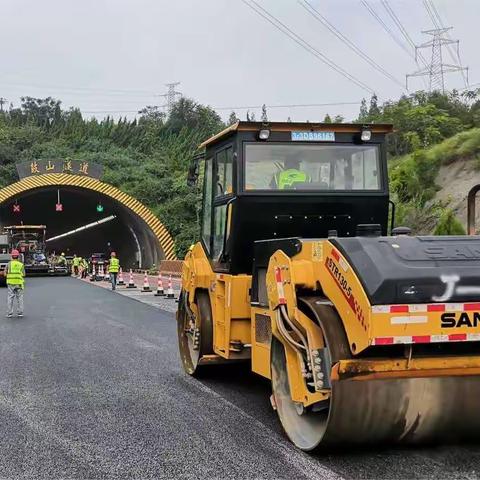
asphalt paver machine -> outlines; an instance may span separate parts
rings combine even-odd
[[[6,226],[4,229],[8,236],[9,240],[10,249],[18,249],[25,265],[25,271],[27,275],[48,275],[50,268],[46,253],[46,225],[14,225],[12,226]]]
[[[392,229],[394,209],[389,199],[385,138],[392,129],[391,125],[238,122],[204,143],[204,156],[196,156],[189,173],[190,184],[200,178],[203,183],[203,211],[201,219],[201,238],[185,256],[177,317],[179,346],[184,369],[191,375],[206,374],[215,364],[248,361],[254,372],[272,381],[272,404],[289,439],[300,448],[307,451],[323,446],[385,442],[455,441],[480,435],[480,238],[475,236],[411,236],[408,227]]]

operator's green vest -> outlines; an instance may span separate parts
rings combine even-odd
[[[109,272],[114,273],[118,273],[120,264],[119,263],[119,259],[115,257],[112,257],[110,260],[109,268]]]
[[[24,267],[23,263],[17,260],[11,260],[7,266],[7,278],[6,276],[7,285],[15,285],[24,288],[24,277],[23,270],[24,272]]]
[[[73,259],[73,265],[74,267],[78,267],[80,263],[80,257],[76,257],[74,258]]]
[[[66,264],[66,259],[65,257],[60,255],[57,260],[57,264],[59,265],[63,265]]]
[[[283,189],[292,187],[296,183],[301,183],[310,182],[310,176],[306,173],[296,169],[288,169],[279,173],[276,178],[278,189]]]

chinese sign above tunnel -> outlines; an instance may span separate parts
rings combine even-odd
[[[31,176],[54,173],[70,174],[100,179],[103,173],[103,167],[100,165],[89,161],[62,159],[53,159],[51,160],[36,160],[18,163],[16,165],[17,171],[20,179]]]

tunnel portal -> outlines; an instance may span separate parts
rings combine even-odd
[[[124,268],[148,268],[164,259],[174,260],[173,241],[165,228],[149,209],[136,200],[112,186],[94,179],[64,174],[48,174],[24,179],[0,190],[0,227],[11,225],[47,225],[47,240],[105,219],[114,218],[94,226],[47,242],[47,252],[53,252],[88,257],[93,253],[108,253],[116,251]],[[56,206],[59,199],[62,206],[62,211],[57,211]],[[14,204],[20,205],[20,212],[14,210]]]

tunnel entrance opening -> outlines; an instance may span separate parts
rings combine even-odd
[[[50,174],[22,180],[0,190],[0,227],[17,224],[43,224],[47,226],[47,238],[53,240],[47,242],[47,251],[88,257],[93,253],[108,253],[115,250],[120,257],[123,268],[149,268],[164,259],[170,260],[175,258],[172,239],[164,227],[151,211],[135,199],[113,187],[100,181],[69,175]],[[71,231],[104,219],[108,219],[105,223],[74,233]],[[59,193],[62,211],[55,211]],[[20,207],[20,212],[14,212],[13,206],[16,202]],[[73,233],[55,239],[52,238],[69,232]],[[102,208],[96,209],[99,204]]]

